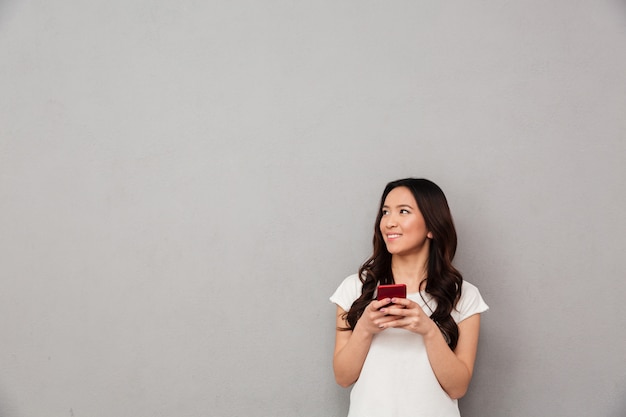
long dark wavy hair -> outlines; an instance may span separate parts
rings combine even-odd
[[[387,250],[380,228],[383,206],[388,194],[397,187],[406,187],[411,191],[425,222],[426,227],[432,234],[426,272],[426,282],[425,291],[436,301],[436,307],[430,317],[438,326],[451,349],[455,350],[458,340],[458,327],[451,314],[461,295],[463,279],[461,274],[452,264],[457,244],[457,236],[452,217],[445,195],[439,186],[426,179],[407,178],[391,182],[386,186],[382,195],[374,229],[373,246],[373,254],[359,267],[359,277],[363,284],[361,296],[354,302],[344,318],[349,327],[344,330],[353,330],[365,309],[373,299],[378,284],[393,284],[394,280],[391,269],[391,255]]]

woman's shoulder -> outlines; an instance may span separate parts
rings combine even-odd
[[[353,302],[360,296],[362,289],[362,283],[358,274],[352,274],[345,278],[340,284],[333,295],[330,297],[330,301],[338,305],[346,311],[350,308]]]
[[[487,311],[489,308],[483,299],[477,287],[469,282],[464,280],[462,286],[461,296],[452,314],[456,321],[459,322],[468,317],[474,314],[481,313]]]
[[[461,291],[461,300],[466,299],[470,300],[481,299],[482,301],[482,297],[478,288],[478,287],[467,281],[463,280]]]
[[[473,294],[480,293],[477,286],[465,280],[463,280],[462,285],[462,293],[466,293]]]
[[[341,283],[337,289],[352,293],[361,293],[363,284],[358,274],[352,274],[345,278]]]
[[[355,273],[348,276],[342,281],[342,286],[343,284],[350,285],[362,285],[362,283],[357,273]]]

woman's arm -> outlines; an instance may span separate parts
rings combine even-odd
[[[366,307],[361,317],[352,331],[345,330],[336,330],[336,337],[333,361],[333,367],[337,383],[343,387],[347,387],[353,384],[358,379],[369,350],[373,336],[383,330],[382,325],[398,318],[394,316],[385,316],[385,314],[379,311],[379,308],[390,303],[389,299],[378,301],[374,301]],[[346,328],[347,324],[343,317],[346,312],[341,307],[337,307],[336,325],[337,329],[342,328]]]
[[[343,387],[347,387],[356,382],[359,376],[370,346],[373,335],[364,331],[357,325],[353,331],[344,331],[338,329],[347,327],[342,315],[346,312],[341,308],[337,306],[337,325],[333,365],[336,382]]]
[[[435,324],[432,331],[423,336],[431,366],[439,383],[452,399],[458,399],[464,396],[469,386],[473,373],[477,349],[480,324],[480,314],[476,314],[458,323],[459,335],[457,346],[453,352],[449,347],[439,329]]]
[[[456,399],[463,397],[467,391],[473,372],[478,342],[480,323],[480,315],[476,314],[464,320],[458,324],[459,336],[456,348],[453,352],[447,344],[437,325],[426,315],[418,304],[410,300],[404,299],[397,299],[397,305],[404,305],[405,309],[390,308],[388,312],[402,317],[382,325],[386,327],[396,327],[422,334],[430,363],[437,379],[444,390],[451,398]]]

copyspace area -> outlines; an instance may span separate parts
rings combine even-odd
[[[461,403],[463,417],[572,416],[617,417],[626,415],[626,267],[623,259],[626,246],[626,4],[619,0],[492,1],[192,1],[137,0],[81,1],[0,1],[0,415],[4,417],[198,417],[202,416],[341,417],[346,415],[349,393],[335,384],[331,369],[335,311],[327,296],[368,257],[379,195],[388,181],[407,176],[426,177],[440,184],[448,196],[459,234],[457,265],[467,280],[477,285],[492,310],[484,315],[477,367],[470,391]]]

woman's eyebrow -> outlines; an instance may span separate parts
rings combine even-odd
[[[398,208],[414,208],[411,205],[407,204],[400,204],[394,207]],[[384,204],[382,208],[386,209],[390,208],[390,206]]]

